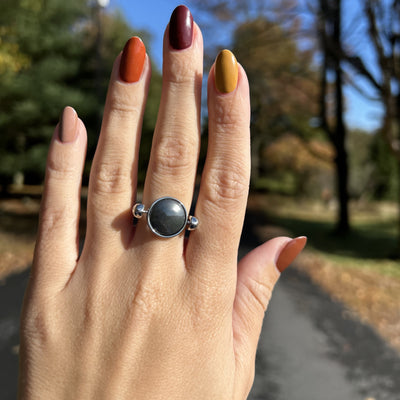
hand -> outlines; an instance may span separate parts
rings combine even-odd
[[[150,63],[141,39],[131,38],[115,62],[110,82],[98,146],[91,170],[87,209],[87,230],[83,251],[79,257],[78,234],[81,178],[86,148],[86,129],[72,107],[65,108],[50,145],[36,250],[22,316],[21,362],[19,388],[19,399],[147,399],[246,399],[253,381],[256,349],[264,315],[275,283],[281,273],[304,247],[306,238],[276,238],[255,249],[238,263],[237,256],[247,199],[250,170],[250,111],[248,82],[244,71],[229,51],[222,51],[208,74],[209,145],[195,213],[200,225],[185,242],[183,233],[168,239],[157,237],[149,228],[144,217],[133,228],[131,209],[136,200],[137,165],[141,123],[150,76]],[[174,12],[165,34],[162,96],[142,200],[147,209],[159,197],[172,196],[181,200],[188,210],[192,201],[200,138],[200,111],[203,47],[201,32],[186,7],[180,6]]]

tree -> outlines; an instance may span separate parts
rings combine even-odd
[[[374,164],[374,168],[372,174],[372,180],[373,184],[372,189],[372,194],[376,200],[386,200],[395,201],[398,199],[399,187],[400,187],[399,172],[397,166],[397,159],[394,157],[388,157],[390,149],[388,144],[381,134],[374,134],[371,146],[371,152],[370,157]]]
[[[262,17],[242,23],[235,31],[233,38],[233,50],[239,60],[246,70],[249,80],[251,97],[252,117],[251,121],[252,141],[252,179],[257,180],[261,174],[260,161],[263,147],[281,135],[290,132],[306,137],[311,135],[310,121],[317,111],[317,87],[316,74],[311,67],[312,57],[311,52],[299,50],[290,33],[277,24]]]
[[[76,74],[79,66],[78,58],[82,48],[76,45],[79,35],[71,30],[72,26],[84,15],[85,10],[82,2],[75,0],[64,2],[52,0],[47,2],[36,0],[9,2],[6,14],[0,18],[1,40],[7,47],[16,49],[19,59],[25,60],[20,68],[3,68],[0,77],[0,127],[1,131],[0,146],[0,170],[3,176],[9,178],[17,172],[29,175],[34,170],[43,168],[45,160],[46,148],[43,143],[50,137],[54,124],[65,101],[72,103],[83,103],[83,95],[79,90],[69,87],[66,83],[69,78]]]
[[[341,48],[337,53],[337,57],[348,63],[360,76],[364,77],[377,94],[384,109],[384,113],[380,133],[386,142],[389,150],[397,162],[397,170],[400,171],[400,71],[400,0],[381,1],[375,0],[362,0],[363,10],[363,16],[366,23],[366,33],[376,55],[377,63],[366,62],[364,53],[356,53],[350,47],[345,49]],[[400,254],[400,218],[399,216],[398,229],[398,247],[396,252]],[[400,209],[400,191],[397,197]]]
[[[343,91],[344,80],[341,61],[337,62],[332,55],[330,45],[341,48],[341,2],[333,0],[319,0],[313,3],[317,11],[311,15],[318,21],[319,31],[309,26],[302,32],[299,1],[268,2],[264,0],[254,0],[247,2],[236,0],[230,1],[206,0],[201,2],[203,9],[213,16],[212,23],[218,20],[234,32],[231,45],[238,59],[244,66],[249,76],[252,100],[252,153],[253,167],[252,176],[256,178],[260,171],[260,150],[268,139],[289,132],[296,133],[306,144],[314,137],[319,137],[322,129],[328,133],[327,137],[334,146],[336,153],[337,196],[340,204],[338,215],[337,229],[341,232],[346,232],[349,228],[348,201],[348,169],[345,142],[346,131],[343,119],[344,110]],[[318,85],[317,68],[314,62],[317,51],[315,44],[322,36],[324,40],[319,49],[327,58],[321,68],[321,79]],[[328,112],[328,92],[334,87],[334,114],[332,119]],[[321,118],[319,126],[312,122],[319,113]],[[335,77],[332,82],[328,82],[328,74]],[[309,40],[305,49],[304,45],[306,36]],[[320,99],[321,109],[318,113],[318,103]],[[225,36],[213,34],[216,38]],[[321,93],[318,100],[319,84]]]
[[[333,197],[332,188],[332,183],[334,176],[333,160],[334,156],[334,151],[333,147],[329,142],[316,139],[311,139],[305,143],[298,135],[292,134],[284,134],[272,142],[263,152],[263,160],[268,160],[269,176],[276,177],[275,181],[280,182],[291,182],[291,194],[297,197],[304,196],[320,199],[327,202]],[[323,158],[320,156],[324,154]]]
[[[337,183],[337,190],[339,203],[337,225],[337,231],[340,233],[346,233],[350,230],[348,204],[349,200],[348,183],[349,170],[346,146],[346,128],[344,122],[344,100],[343,96],[344,76],[342,66],[342,59],[336,55],[342,53],[342,32],[341,25],[342,17],[341,0],[319,0],[318,5],[318,33],[322,55],[320,108],[320,116],[321,126],[334,146],[336,153],[335,160]],[[334,97],[334,113],[333,124],[330,123],[327,104],[328,88],[328,76],[333,75]]]
[[[72,0],[67,2],[60,0],[4,0],[7,4],[0,16],[0,176],[4,190],[16,174],[23,175],[27,183],[38,183],[42,181],[49,141],[62,109],[67,104],[76,108],[88,129],[89,142],[88,151],[88,166],[96,146],[99,128],[111,66],[116,56],[121,50],[129,37],[139,32],[133,30],[119,14],[100,13],[98,21],[93,18],[93,8],[90,1]],[[155,117],[161,89],[160,75],[155,67],[153,73],[153,84],[148,100],[149,108],[144,120],[145,141],[149,142],[155,123]],[[140,31],[139,35],[149,42],[149,36]],[[142,157],[141,162],[146,163],[146,157]]]

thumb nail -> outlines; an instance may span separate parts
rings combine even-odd
[[[307,237],[301,236],[287,242],[278,254],[276,261],[276,265],[279,271],[282,272],[290,265],[305,247],[307,241]]]

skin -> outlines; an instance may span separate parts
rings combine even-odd
[[[244,70],[239,66],[237,86],[231,93],[221,93],[216,89],[213,65],[208,79],[209,146],[195,213],[201,224],[186,243],[182,235],[166,240],[154,237],[143,218],[133,228],[131,209],[136,200],[137,161],[142,118],[150,75],[150,63],[147,55],[140,79],[134,83],[123,82],[119,76],[119,55],[112,72],[99,141],[91,172],[88,198],[86,240],[80,258],[78,250],[78,230],[81,178],[86,148],[86,131],[82,121],[67,127],[72,141],[60,142],[58,125],[50,146],[35,257],[22,315],[19,399],[97,399],[200,399],[237,400],[246,398],[253,382],[255,354],[265,312],[279,274],[275,263],[290,239],[285,237],[276,238],[255,249],[238,263],[237,253],[247,201],[250,170],[250,110],[248,82]],[[200,139],[200,110],[203,51],[202,35],[195,24],[191,47],[177,51],[169,46],[167,27],[164,45],[163,90],[142,202],[148,207],[155,199],[167,195],[180,199],[188,209],[192,201]],[[302,250],[303,245],[287,252],[284,267]]]

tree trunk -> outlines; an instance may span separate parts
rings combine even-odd
[[[336,229],[338,233],[345,233],[349,232],[350,228],[349,217],[348,205],[349,201],[348,186],[348,164],[347,155],[343,139],[336,147],[336,152],[335,163],[337,179],[338,206],[338,210],[337,223]]]
[[[397,179],[398,185],[397,189],[398,215],[397,225],[398,227],[396,247],[392,258],[400,259],[400,150],[397,143],[396,143],[391,146],[391,148],[395,148],[394,156],[395,156],[397,168]],[[397,132],[400,132],[400,112],[399,108],[400,102],[400,94],[398,94],[396,98],[397,101],[395,113],[396,113],[396,124]],[[396,140],[400,140],[397,138],[396,136]]]
[[[336,78],[335,84],[336,124],[334,136],[335,138],[336,156],[335,160],[337,173],[337,186],[339,203],[337,229],[341,233],[346,233],[350,230],[348,205],[349,200],[348,187],[348,164],[346,146],[345,140],[346,136],[346,129],[343,118],[344,111],[343,98],[343,72],[341,66],[341,59],[338,57],[334,57],[334,66]],[[333,43],[337,50],[341,50],[341,0],[335,0],[333,8],[334,13],[333,18],[334,22]]]
[[[336,229],[337,233],[346,233],[350,230],[348,204],[349,200],[348,187],[348,175],[349,171],[346,147],[346,129],[343,118],[344,111],[343,96],[343,73],[341,65],[342,61],[340,57],[342,45],[341,40],[341,0],[320,0],[320,22],[319,31],[323,56],[323,61],[321,75],[321,124],[335,148],[336,154],[335,160],[336,176],[336,182],[338,206]],[[328,79],[327,77],[329,72],[333,72],[335,79],[334,83],[335,107],[335,124],[329,123],[327,102],[328,84]]]

